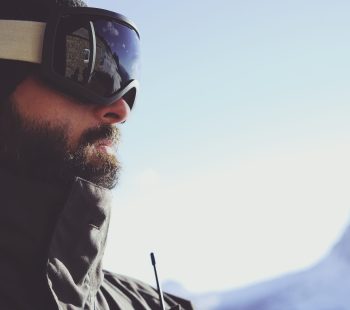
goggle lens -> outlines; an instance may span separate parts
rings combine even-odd
[[[94,17],[80,16],[62,16],[57,30],[53,66],[56,73],[73,82],[79,84],[90,91],[102,97],[111,97],[126,86],[133,80],[138,80],[139,76],[139,61],[140,51],[138,34],[131,28],[118,21],[98,16]]]

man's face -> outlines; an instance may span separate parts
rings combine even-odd
[[[50,88],[38,79],[32,76],[21,83],[7,101],[0,104],[0,162],[6,167],[11,167],[16,173],[45,181],[69,183],[77,176],[81,177],[106,188],[113,188],[116,184],[120,167],[119,163],[116,157],[116,149],[119,139],[119,132],[115,125],[126,120],[130,111],[125,101],[121,99],[108,106],[85,105]]]

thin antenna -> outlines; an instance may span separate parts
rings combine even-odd
[[[153,266],[156,279],[157,287],[160,301],[160,305],[162,310],[165,310],[164,303],[163,293],[162,292],[159,281],[156,266],[156,262],[154,253],[153,252],[150,254],[152,263]]]

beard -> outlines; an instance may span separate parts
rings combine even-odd
[[[109,139],[115,146],[119,142],[120,134],[116,126],[104,125],[84,131],[74,149],[69,146],[69,135],[70,127],[68,121],[54,126],[47,121],[35,121],[27,120],[20,115],[10,98],[0,104],[0,166],[11,171],[17,175],[41,181],[69,186],[78,176],[99,186],[111,189],[115,187],[118,181],[120,169],[120,164],[115,155],[99,151],[93,144],[102,139]]]

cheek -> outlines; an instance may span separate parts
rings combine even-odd
[[[12,98],[15,105],[20,114],[26,118],[35,121],[49,121],[51,122],[57,119],[62,119],[63,114],[65,114],[63,107],[65,106],[64,103],[59,96],[57,96],[52,92],[48,91],[48,89],[33,81],[30,79],[21,84],[12,95]]]
[[[13,101],[19,113],[23,118],[31,121],[41,123],[39,122],[49,123],[52,127],[63,126],[68,136],[70,146],[75,147],[80,139],[81,135],[86,129],[95,125],[92,110],[92,108],[78,104],[71,99],[46,87],[37,80],[29,78],[29,79],[20,84],[12,96]]]

